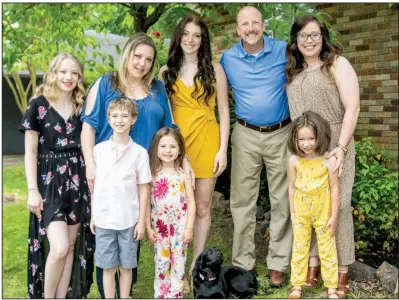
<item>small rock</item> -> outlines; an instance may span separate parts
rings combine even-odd
[[[212,201],[216,201],[217,202],[221,200],[224,200],[225,199],[224,194],[217,191],[215,191],[214,190],[213,195]]]
[[[270,221],[271,217],[271,211],[269,211],[264,214],[264,219]]]
[[[224,209],[224,206],[222,202],[224,201],[224,196],[222,193],[215,191],[214,191],[212,199],[212,211],[216,213],[217,214],[221,214]]]
[[[224,209],[223,212],[225,214],[231,214],[230,205],[230,200],[224,200],[222,201]]]
[[[257,206],[256,213],[256,220],[263,220],[264,218],[264,214],[263,207],[261,206]]]
[[[398,280],[398,268],[395,267],[384,261],[381,265],[376,271],[376,275],[380,281],[383,287],[388,293],[392,294],[396,291],[395,290]]]
[[[349,278],[356,281],[366,281],[375,279],[376,275],[376,269],[361,262],[357,261],[356,260],[353,264],[349,265]]]
[[[263,238],[267,237],[270,233],[269,228],[269,221],[267,220],[265,220],[261,223],[260,228],[260,233]]]

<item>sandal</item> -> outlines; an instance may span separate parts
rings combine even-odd
[[[313,287],[317,285],[318,279],[320,275],[320,272],[321,268],[319,264],[318,266],[312,267],[308,267],[307,277],[306,282],[304,285],[304,287],[309,288]]]
[[[288,297],[290,299],[297,299],[301,298],[302,288],[299,286],[295,286],[291,288],[290,293]]]
[[[333,292],[328,292],[328,298],[331,299],[339,299],[339,297],[337,293],[337,291],[331,291]]]
[[[349,291],[348,272],[338,272],[338,285],[337,294],[340,299],[345,298],[347,294]]]

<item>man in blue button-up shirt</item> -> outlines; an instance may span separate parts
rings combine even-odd
[[[232,148],[231,194],[230,198],[231,208],[234,224],[234,233],[232,259],[234,264],[248,270],[255,270],[255,247],[254,238],[256,222],[256,204],[259,192],[260,175],[263,165],[266,166],[271,208],[270,235],[270,240],[267,264],[270,271],[270,286],[282,286],[290,262],[292,242],[292,233],[288,194],[287,165],[287,140],[290,127],[289,111],[286,92],[284,86],[286,82],[285,71],[287,60],[285,53],[286,42],[263,36],[264,24],[262,15],[255,7],[246,6],[237,14],[237,31],[241,38],[239,42],[230,49],[224,52],[221,58],[221,63],[226,73],[229,84],[233,90],[237,120],[231,138]]]

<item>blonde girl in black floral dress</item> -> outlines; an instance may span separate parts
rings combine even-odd
[[[80,115],[84,100],[85,91],[83,83],[83,67],[72,54],[60,54],[55,57],[43,79],[43,84],[37,88],[35,97],[30,101],[21,123],[19,130],[25,134],[25,166],[28,189],[28,208],[30,212],[28,246],[28,298],[86,298],[92,282],[92,268],[93,239],[89,231],[90,203],[90,196],[85,175],[85,167],[80,145],[81,124]]]

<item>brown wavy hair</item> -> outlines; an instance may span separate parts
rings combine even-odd
[[[81,112],[85,99],[85,95],[86,91],[85,89],[83,71],[84,73],[84,67],[76,57],[70,53],[60,53],[50,62],[48,71],[44,74],[43,79],[43,83],[36,88],[35,94],[33,98],[43,95],[44,96],[51,101],[55,101],[57,97],[57,87],[56,89],[57,74],[59,70],[61,64],[65,59],[69,59],[75,62],[78,67],[78,80],[77,84],[72,93],[72,98],[74,99],[73,106],[74,107],[73,114],[78,116]]]
[[[203,96],[206,104],[215,90],[214,84],[216,80],[215,72],[212,63],[212,55],[210,43],[209,31],[207,26],[201,18],[197,16],[187,16],[178,23],[173,33],[168,55],[167,66],[169,68],[162,73],[165,84],[165,88],[169,96],[177,92],[174,87],[183,63],[183,51],[180,45],[186,24],[193,23],[201,28],[201,44],[198,50],[198,62],[197,64],[198,70],[194,78],[195,88],[191,95],[191,96],[199,101]],[[199,88],[196,81],[199,80],[203,86],[202,93],[199,93]]]
[[[327,72],[328,77],[333,80],[333,75],[331,72],[331,68],[337,56],[341,56],[342,52],[341,48],[331,42],[328,27],[316,17],[312,15],[306,15],[297,19],[291,27],[290,40],[286,48],[286,54],[288,60],[285,71],[288,84],[292,82],[297,75],[304,69],[308,67],[302,55],[298,48],[297,36],[302,29],[309,23],[314,22],[318,24],[321,30],[322,42],[322,47],[319,58],[323,63],[321,70]]]
[[[314,112],[310,111],[306,111],[299,117],[294,121],[290,129],[289,138],[287,142],[287,146],[291,153],[298,156],[302,157],[306,154],[299,148],[298,141],[298,130],[304,127],[308,127],[312,128],[315,136],[316,144],[315,151],[318,155],[322,155],[329,150],[330,145],[331,141],[331,129],[329,123],[322,117],[318,114]]]
[[[150,163],[150,167],[153,178],[162,168],[162,162],[158,156],[158,148],[161,138],[165,136],[170,136],[175,139],[179,147],[179,154],[175,161],[175,165],[174,166],[177,172],[183,168],[183,161],[185,157],[186,153],[185,148],[185,142],[183,137],[179,130],[171,127],[164,127],[159,130],[155,134],[151,144],[149,153]]]

